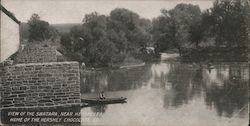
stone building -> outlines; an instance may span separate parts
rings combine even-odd
[[[42,44],[30,43],[24,47],[19,46],[19,26],[20,22],[14,17],[12,13],[8,11],[1,4],[1,29],[0,58],[1,62],[2,62],[10,57],[14,59],[14,64],[5,65],[1,66],[0,73],[0,109],[11,108],[34,107],[46,107],[65,106],[79,104],[81,103],[80,98],[80,80],[79,63],[70,61],[71,62],[57,62],[57,57],[58,53],[55,47]]]

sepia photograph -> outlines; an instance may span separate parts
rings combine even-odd
[[[0,126],[144,126],[249,126],[249,106],[250,36],[250,0],[245,0],[0,0]]]

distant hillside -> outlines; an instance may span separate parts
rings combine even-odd
[[[58,30],[59,33],[62,33],[69,32],[72,27],[75,26],[79,26],[82,24],[78,23],[72,23],[68,24],[51,24],[52,28],[53,27],[57,30]],[[29,30],[29,27],[27,23],[21,23],[20,28],[20,34],[21,40],[23,40],[28,39],[29,33],[28,28]]]
[[[81,26],[81,24],[79,23],[73,23],[69,24],[51,24],[51,26],[52,26],[56,29],[57,29],[59,33],[62,33],[69,32],[72,27],[77,26]]]

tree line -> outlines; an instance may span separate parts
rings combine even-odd
[[[230,0],[232,1],[224,0],[218,0],[214,2],[213,7],[204,11],[200,10],[199,6],[190,4],[178,4],[174,9],[168,10],[163,9],[160,16],[153,20],[152,25],[152,32],[154,39],[156,43],[155,45],[159,52],[169,49],[174,48],[178,49],[180,55],[185,54],[184,49],[191,46],[195,49],[200,49],[202,45],[212,45],[216,47],[225,47],[229,49],[239,47],[247,47],[249,40],[249,26],[250,16],[249,5],[247,1],[239,0]]]
[[[199,53],[207,49],[222,48],[236,50],[240,48],[245,50],[248,46],[249,42],[249,31],[250,27],[249,23],[250,19],[250,8],[248,2],[243,0],[216,0],[213,5],[213,7],[203,11],[196,5],[182,3],[177,5],[171,10],[161,9],[161,15],[151,20],[142,18],[136,13],[123,8],[117,8],[111,11],[109,15],[102,15],[96,12],[86,14],[82,21],[82,25],[73,27],[67,33],[59,34],[62,47],[62,52],[73,60],[84,62],[88,65],[95,66],[112,66],[115,64],[123,62],[126,57],[133,57],[137,59],[145,60],[145,58],[150,56],[147,51],[141,51],[147,47],[155,47],[155,52],[154,57],[157,57],[159,53],[170,50],[174,50],[184,57]],[[58,35],[48,22],[41,20],[39,16],[35,14],[31,18],[28,23],[29,25],[29,39],[32,41],[36,40],[39,41],[46,40]]]
[[[133,12],[126,9],[118,8],[110,12],[110,16],[101,15],[96,12],[89,14],[85,15],[82,26],[80,27],[73,27],[69,33],[63,34],[61,39],[61,43],[65,48],[70,55],[78,60],[94,66],[111,66],[124,60],[124,58],[132,56],[135,57],[137,56],[141,47],[146,47],[149,43],[151,39],[148,31],[150,27],[150,21],[139,17],[139,15]]]

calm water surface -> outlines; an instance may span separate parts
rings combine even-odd
[[[82,117],[82,125],[156,125],[179,126],[246,126],[248,123],[248,93],[249,69],[247,64],[241,63],[218,63],[214,64],[209,68],[202,64],[187,64],[176,62],[162,62],[147,64],[145,66],[127,69],[119,69],[115,70],[107,69],[85,72],[82,76],[81,90],[84,97],[98,97],[98,92],[104,90],[107,97],[127,97],[127,103],[123,104],[116,104],[101,106],[96,106],[84,108],[81,111]]]

